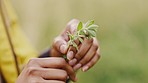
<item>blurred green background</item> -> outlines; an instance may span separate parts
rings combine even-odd
[[[97,37],[100,42],[101,50],[101,54],[102,56],[99,62],[92,69],[85,73],[80,71],[78,74],[78,83],[148,83],[148,0],[11,0],[18,15],[23,30],[28,37],[32,43],[37,49],[38,51],[42,51],[45,48],[50,46],[53,40],[65,27],[68,21],[74,18],[76,18],[84,22],[88,20],[94,19],[95,21],[100,27],[98,31]]]

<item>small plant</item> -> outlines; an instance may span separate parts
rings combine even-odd
[[[78,47],[76,43],[75,42],[76,38],[77,39],[82,43],[84,38],[88,38],[89,39],[95,37],[96,37],[97,28],[100,27],[98,25],[94,24],[94,21],[92,20],[90,21],[88,21],[88,22],[84,24],[81,22],[80,21],[77,27],[77,31],[75,32],[74,33],[74,34],[69,33],[71,32],[67,32],[68,37],[69,35],[70,40],[68,42],[68,49],[69,47],[70,46],[71,46],[75,47],[78,52]],[[67,60],[67,59],[66,55],[62,56]]]
[[[88,38],[89,39],[95,37],[96,37],[96,33],[97,31],[98,25],[94,24],[94,23],[93,19],[92,21],[88,21],[88,22],[84,24],[81,22],[80,21],[77,27],[77,31],[73,34],[70,34],[68,31],[67,33],[70,39],[68,42],[68,47],[71,46],[75,47],[77,50],[78,52],[78,47],[76,43],[74,42],[77,38],[82,44],[84,38]]]

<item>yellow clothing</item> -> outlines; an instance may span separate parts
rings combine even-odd
[[[22,33],[19,28],[19,27],[16,15],[12,9],[12,8],[9,1],[7,0],[3,0],[4,4],[6,10],[8,15],[7,15],[10,20],[10,27],[8,28],[9,30],[10,35],[14,48],[15,52],[17,56],[18,61],[20,70],[21,70],[22,66],[26,63],[27,63],[30,58],[33,58],[38,56],[38,53],[33,49],[35,48],[32,48],[30,44],[26,38]],[[2,15],[0,13],[0,67],[2,74],[4,77],[7,83],[14,83],[17,77],[17,72],[14,60],[8,39],[8,35],[7,37],[6,32],[4,25],[4,23],[2,19]]]

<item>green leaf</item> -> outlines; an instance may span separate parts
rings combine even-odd
[[[95,27],[90,27],[92,28],[88,28],[88,30],[91,30],[97,32],[97,28]]]
[[[93,24],[88,27],[89,28],[98,28],[99,26],[95,24]]]
[[[94,24],[88,27],[89,30],[93,30],[93,31],[97,32],[97,28],[100,26]]]
[[[84,31],[82,29],[79,33],[79,35],[85,35]]]
[[[80,37],[78,38],[81,43],[83,42],[83,39]]]
[[[73,43],[73,47],[75,47],[78,52],[78,47],[76,43],[74,41]]]
[[[85,25],[86,25],[86,28],[93,24],[94,24],[94,20],[90,20],[92,21],[88,21]]]
[[[86,36],[84,35],[79,35],[79,37],[84,38]]]
[[[68,47],[72,45],[72,41],[70,39],[68,42]]]
[[[89,34],[87,29],[84,29],[83,31],[85,35],[86,36],[90,35]]]
[[[70,37],[70,40],[74,39],[71,37],[73,36],[68,36]]]
[[[68,62],[67,56],[65,55],[63,55],[63,58]]]
[[[91,30],[87,30],[90,35],[90,36],[95,37],[96,37],[96,32]]]
[[[67,56],[65,55],[62,56],[64,57],[62,58],[67,59]]]
[[[81,22],[80,21],[77,27],[77,31],[81,30],[83,27],[83,23]]]

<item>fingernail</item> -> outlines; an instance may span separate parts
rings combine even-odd
[[[64,54],[65,53],[67,48],[66,45],[61,45],[60,47],[60,51]]]
[[[86,72],[87,71],[89,67],[88,66],[84,66],[82,69],[83,72]]]
[[[74,59],[69,61],[69,65],[73,66],[74,65],[76,64],[77,60],[78,59]]]
[[[81,69],[79,68],[83,65],[79,63],[80,64],[75,65],[74,68],[75,71],[79,69]]]
[[[69,51],[67,54],[67,56],[68,60],[72,60],[73,56],[73,51]]]

